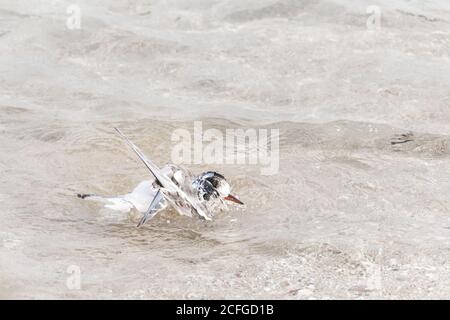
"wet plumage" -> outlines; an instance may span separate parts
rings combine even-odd
[[[111,197],[106,197],[90,194],[78,194],[79,198],[103,202],[107,208],[124,212],[128,212],[134,209],[144,214],[137,226],[139,227],[152,218],[158,213],[170,205],[182,215],[190,216],[195,215],[202,219],[210,220],[216,210],[226,209],[225,200],[240,204],[244,204],[234,196],[230,194],[231,188],[224,176],[214,171],[207,171],[197,176],[193,176],[186,170],[173,164],[169,164],[160,169],[142,153],[138,147],[124,136],[117,128],[117,131],[131,147],[149,170],[154,178],[153,180],[145,181],[141,182],[132,192],[121,196]]]

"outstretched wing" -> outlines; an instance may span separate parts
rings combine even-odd
[[[163,194],[160,189],[159,189],[152,201],[149,207],[139,222],[137,226],[138,228],[143,225],[146,221],[154,217],[160,208],[158,208],[158,207],[160,203],[163,199],[164,198]]]
[[[145,156],[137,146],[132,142],[117,128],[114,129],[119,133],[119,134],[128,144],[134,151],[149,170],[160,184],[166,188],[167,188],[173,192],[175,192],[176,191],[171,184],[175,186],[171,180],[165,175],[164,175],[158,167],[151,161],[147,158]]]
[[[193,210],[196,213],[202,218],[207,220],[211,220],[211,219],[196,202],[189,198],[189,196],[183,191],[168,177],[151,161],[147,158],[145,156],[137,146],[132,142],[116,127],[115,129],[119,134],[128,144],[134,151],[149,170],[153,175],[160,185],[172,194],[176,194],[182,201],[182,203],[189,205]],[[187,214],[180,209],[177,205],[173,206],[182,214],[184,215]]]

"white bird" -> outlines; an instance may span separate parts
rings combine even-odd
[[[153,175],[154,179],[141,182],[132,192],[121,196],[111,197],[105,197],[92,194],[78,194],[79,198],[92,200],[106,203],[105,207],[123,212],[128,212],[133,209],[144,214],[137,226],[139,227],[169,205],[173,207],[182,215],[192,216],[192,213],[202,219],[211,220],[214,211],[218,208],[226,208],[224,201],[225,200],[244,205],[239,199],[230,194],[231,188],[223,175],[213,171],[207,171],[194,178],[189,172],[173,164],[169,164],[160,169],[142,153],[138,147],[122,134],[120,130],[116,128],[116,130],[119,134],[131,147],[143,162]]]

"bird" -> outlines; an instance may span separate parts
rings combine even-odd
[[[245,205],[239,198],[231,194],[231,186],[223,175],[215,171],[206,171],[194,177],[188,170],[174,164],[168,164],[160,169],[142,153],[143,152],[116,127],[117,132],[133,150],[152,174],[153,179],[143,181],[130,193],[123,195],[110,197],[93,194],[77,194],[78,198],[105,203],[106,208],[123,212],[129,212],[134,209],[143,214],[136,227],[140,227],[159,213],[170,206],[174,208],[179,214],[191,217],[194,215],[203,220],[212,220],[215,211],[228,208],[225,201],[241,205]]]

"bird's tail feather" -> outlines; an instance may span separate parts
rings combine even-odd
[[[77,194],[77,197],[81,199],[88,200],[98,201],[107,203],[108,202],[111,200],[111,197],[100,196],[95,194]]]
[[[94,194],[77,194],[77,197],[83,199],[84,199],[95,196]]]
[[[99,202],[105,204],[104,207],[107,208],[118,211],[125,212],[129,212],[130,210],[134,208],[134,204],[129,201],[121,197],[106,197],[93,194],[77,194],[77,197],[81,199]]]

